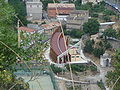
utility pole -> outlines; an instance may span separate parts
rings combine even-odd
[[[21,39],[20,41],[20,35],[19,24],[19,19],[17,23],[18,33],[18,48],[20,48],[20,43]]]

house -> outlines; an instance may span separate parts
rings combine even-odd
[[[81,61],[80,60],[80,53],[78,53],[78,48],[74,47],[70,49],[69,52],[71,56],[71,62]]]
[[[38,33],[40,34],[44,33],[44,28],[40,26],[37,24],[27,24],[27,27],[32,29],[37,30]]]
[[[39,1],[41,0],[29,0],[27,1],[26,2],[26,6],[27,16],[27,20],[31,20],[29,21],[36,20],[41,20],[42,18],[42,2]]]
[[[52,60],[53,61],[56,63],[65,63],[69,61],[71,61],[70,59],[70,55],[68,52],[66,55],[66,53],[61,57],[58,59],[59,54],[60,55],[68,49],[68,41],[65,37],[62,32],[59,31],[60,28],[56,28],[58,29],[55,29],[54,33],[53,33],[51,38],[50,41],[50,57]]]
[[[49,3],[48,6],[48,11],[47,9],[49,19],[50,18],[54,18],[58,17],[58,19],[62,17],[64,19],[69,15],[72,10],[75,10],[75,5],[74,4],[70,4],[66,3],[65,4],[61,3],[54,3],[56,4],[52,3]]]
[[[68,30],[75,29],[81,29],[83,24],[88,21],[89,13],[89,11],[85,10],[75,10],[71,11],[69,16],[67,18],[67,23],[66,27]]]
[[[111,64],[111,58],[109,54],[105,52],[104,54],[100,56],[100,64],[102,67],[106,67],[111,66],[110,62]]]
[[[50,23],[41,25],[41,26],[44,30],[44,33],[50,35],[52,35],[56,27],[57,28],[61,26],[59,22],[52,22]]]

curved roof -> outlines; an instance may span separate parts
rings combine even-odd
[[[63,34],[61,32],[57,31],[55,31],[52,36],[51,39],[51,43],[50,41],[51,47],[57,55],[59,55],[66,51],[65,42],[63,36]]]

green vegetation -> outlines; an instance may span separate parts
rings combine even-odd
[[[114,11],[105,9],[103,13],[105,15],[115,15]]]
[[[103,80],[101,80],[97,82],[97,84],[101,89],[102,90],[106,90],[103,82],[101,81]]]
[[[81,90],[82,89],[81,85],[75,85],[75,90]],[[73,87],[72,86],[68,86],[67,89],[68,90],[73,90]]]
[[[110,28],[106,29],[103,33],[103,36],[107,37],[105,36],[109,37],[113,37],[116,38],[117,37],[117,33],[115,29]]]
[[[43,9],[46,10],[47,10],[48,3],[54,3],[53,0],[41,0],[41,1],[43,5]],[[59,3],[59,1],[57,0],[55,0],[55,3]]]
[[[25,90],[27,90],[29,88],[28,84],[23,82],[24,81],[20,79],[16,79],[14,75],[13,76],[13,71],[14,71],[13,67],[12,67],[15,62],[16,64],[16,55],[9,49],[3,44],[5,44],[10,47],[18,53],[19,53],[19,49],[17,47],[17,34],[15,29],[11,27],[15,26],[14,25],[13,22],[14,24],[14,17],[15,11],[13,7],[8,4],[3,1],[5,0],[0,0],[0,5],[1,3],[0,8],[0,81],[1,79],[0,86],[0,90],[7,90],[14,85],[15,85],[13,89],[12,87],[12,90],[18,90],[16,89],[22,90],[20,89]]]
[[[93,65],[91,67],[90,65],[90,70],[94,72],[95,71],[97,71],[97,67]]]
[[[88,53],[92,53],[93,52],[93,48],[94,40],[87,40],[85,44],[84,51]]]
[[[95,71],[97,71],[97,67],[93,65],[89,65],[77,64],[71,64],[71,66],[73,73],[79,72],[83,72],[87,70],[90,70],[94,72]],[[70,70],[69,67],[69,65],[66,65],[66,67],[69,71]]]
[[[9,0],[9,4],[14,7],[15,11],[15,13],[20,19],[23,23],[25,25],[27,25],[28,22],[25,17],[26,17],[27,13],[26,15],[26,8],[25,3],[20,0]],[[17,17],[15,21],[16,23],[17,21]],[[14,18],[15,18],[15,17],[14,16]]]
[[[99,22],[95,19],[89,19],[88,22],[84,23],[83,26],[83,30],[86,34],[90,34],[91,35],[95,34],[99,32],[99,26],[100,26]]]
[[[99,57],[100,57],[100,55],[104,54],[105,50],[112,48],[112,47],[109,42],[105,41],[107,40],[101,41],[95,44],[94,41],[95,40],[87,40],[85,44],[84,51],[91,54],[94,54],[94,56]]]
[[[73,38],[81,38],[81,36],[85,33],[83,31],[77,30],[73,30],[71,31],[70,32],[70,36]]]
[[[74,29],[70,31],[68,31],[65,29],[64,31],[65,35],[68,35],[72,37],[73,38],[81,38],[81,36],[85,33],[82,31]]]
[[[113,85],[118,78],[119,77],[120,77],[120,48],[118,48],[115,53],[115,54],[112,59],[112,63],[114,68],[114,71],[112,71],[108,72],[106,76],[108,79],[107,80],[107,84],[109,87],[113,86]],[[120,79],[119,79],[115,85],[113,89],[114,90],[120,90]]]
[[[102,19],[106,22],[110,22],[111,20],[110,16],[106,15],[103,15]]]
[[[94,48],[93,52],[94,56],[99,57],[101,56],[99,55],[103,55],[105,51],[104,50],[103,48]]]
[[[55,74],[62,72],[65,72],[65,69],[63,69],[54,65],[53,63],[51,66],[51,68]]]
[[[81,3],[79,4],[79,2],[77,1],[75,2],[75,5],[77,10],[89,10],[90,13],[90,17],[92,13],[100,13],[103,12],[105,10],[105,2],[104,1],[100,2],[101,3],[95,4],[95,5],[93,3],[89,2],[83,5],[81,5]],[[81,2],[81,1],[80,2]]]

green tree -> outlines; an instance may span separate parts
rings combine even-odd
[[[16,79],[14,75],[13,74],[13,64],[16,63],[16,55],[9,49],[5,46],[5,44],[10,47],[18,53],[19,49],[17,47],[17,34],[15,29],[13,28],[14,24],[13,25],[14,21],[14,16],[15,12],[14,8],[7,3],[3,0],[0,0],[0,81],[1,79],[0,84],[0,90],[6,90],[11,89],[9,88],[13,86],[15,87],[11,90],[15,90],[19,88],[20,88],[24,90],[28,89],[29,85],[20,80]]]
[[[105,22],[110,22],[111,20],[110,16],[106,15],[102,15],[104,16],[102,17]]]
[[[114,11],[106,9],[105,9],[103,13],[105,15],[115,15]]]
[[[87,40],[85,44],[84,51],[88,53],[92,53],[93,49],[93,47],[94,41],[92,40]]]
[[[108,28],[110,29],[106,29],[103,33],[103,36],[107,37],[105,36],[109,37],[113,37],[116,38],[117,36],[116,30],[111,28]]]
[[[104,54],[104,49],[102,48],[94,48],[93,53],[96,57],[101,57],[99,56]]]
[[[112,87],[113,85],[116,81],[118,78],[119,77],[120,77],[120,48],[118,48],[115,53],[115,54],[112,59],[112,63],[114,68],[114,71],[112,71],[108,72],[106,76],[107,78],[107,84],[111,89],[111,85]],[[119,79],[115,85],[113,89],[114,90],[119,90],[120,88],[120,79]]]
[[[43,9],[46,10],[47,10],[48,3],[54,3],[53,0],[41,0],[41,1],[43,5]],[[59,3],[59,1],[57,0],[55,0],[55,3]]]
[[[77,30],[73,30],[71,31],[70,32],[70,36],[74,38],[81,38],[81,36],[85,33],[83,31]]]
[[[27,14],[26,11],[26,7],[25,3],[21,0],[9,0],[9,4],[14,7],[16,15],[18,16],[25,26],[26,24],[27,26],[28,21],[26,19]],[[14,21],[17,22],[17,19]]]
[[[53,64],[52,63],[51,68],[55,74],[62,72],[62,71],[65,72],[65,70],[60,68],[61,67],[58,67]]]
[[[88,34],[92,35],[98,33],[99,31],[99,26],[100,26],[99,22],[95,19],[89,19],[88,22],[84,23],[83,26],[83,31]]]

